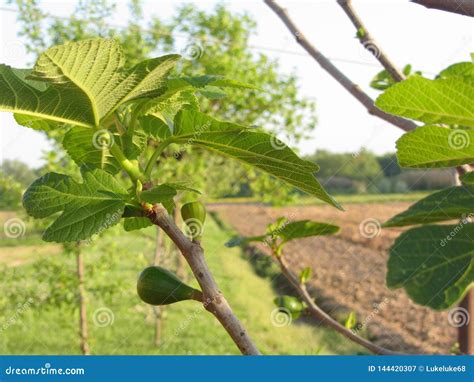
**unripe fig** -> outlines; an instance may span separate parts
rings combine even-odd
[[[181,214],[182,218],[186,225],[188,235],[193,239],[200,240],[203,232],[203,226],[205,221],[206,215],[206,210],[204,205],[200,201],[195,201],[184,204],[181,209]]]
[[[152,305],[165,305],[174,303],[180,301],[193,299],[198,301],[202,301],[202,295],[201,291],[195,289],[181,282],[178,277],[169,271],[161,267],[155,266],[150,266],[142,271],[137,282],[137,292],[142,301]]]
[[[291,314],[292,319],[297,319],[306,308],[306,304],[305,304],[295,297],[285,295],[279,296],[274,299],[274,302],[277,307],[281,308],[282,311]]]

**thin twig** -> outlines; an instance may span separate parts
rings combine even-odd
[[[162,229],[170,238],[179,249],[187,261],[203,292],[203,306],[217,318],[238,347],[242,354],[247,355],[259,355],[260,353],[238,319],[233,312],[227,301],[219,289],[205,260],[204,252],[199,242],[189,240],[174,222],[173,218],[169,216],[163,207],[156,205],[153,208],[148,210],[147,214],[151,221]]]
[[[319,64],[326,71],[363,105],[364,105],[370,115],[374,115],[400,128],[405,131],[409,131],[415,129],[417,125],[412,121],[386,113],[375,107],[373,99],[366,94],[358,85],[354,83],[317,49],[310,43],[290,18],[285,10],[272,0],[263,0],[277,15],[283,22],[290,32],[295,36],[296,40]]]
[[[427,8],[436,9],[457,14],[474,17],[474,1],[472,0],[425,0],[411,0],[411,2],[424,6]]]
[[[353,7],[351,0],[337,0],[338,3],[352,22],[358,32],[358,39],[365,49],[374,55],[374,56],[390,74],[395,81],[399,82],[405,79],[405,76],[389,58],[369,32],[358,15]]]
[[[292,273],[287,264],[283,254],[278,255],[280,256],[274,256],[277,260],[280,266],[280,268],[283,274],[293,286],[308,306],[309,311],[314,317],[335,330],[350,340],[364,347],[375,354],[382,355],[394,355],[401,354],[382,347],[375,344],[359,336],[335,320],[320,308],[315,302],[307,290],[305,285],[299,282],[295,275]]]

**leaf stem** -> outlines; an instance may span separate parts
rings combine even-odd
[[[356,333],[342,325],[321,309],[315,302],[309,293],[304,283],[300,283],[295,275],[290,270],[282,253],[277,256],[275,252],[273,254],[277,261],[283,274],[296,290],[300,296],[308,306],[309,312],[317,319],[335,330],[348,339],[364,347],[375,354],[382,355],[393,355],[402,354],[382,347],[373,343],[358,335]]]
[[[117,160],[122,169],[125,170],[134,182],[144,179],[144,176],[141,171],[137,164],[132,163],[124,154],[118,145],[114,144],[110,148],[111,153]]]
[[[148,162],[145,169],[145,176],[148,180],[151,176],[152,171],[155,163],[158,158],[162,153],[167,146],[172,143],[171,139],[161,141],[158,145]]]

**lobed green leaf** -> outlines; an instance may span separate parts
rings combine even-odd
[[[427,125],[416,129],[403,135],[397,142],[397,155],[400,166],[404,167],[423,168],[446,167],[451,167],[474,162],[474,131],[470,130],[454,129],[449,129],[438,126],[433,126]]]
[[[26,191],[23,198],[23,204],[28,214],[36,218],[44,218],[56,213],[62,212],[46,230],[43,235],[43,240],[47,241],[64,242],[83,240],[87,239],[118,223],[122,216],[126,203],[129,198],[127,191],[113,176],[102,170],[81,168],[83,182],[79,183],[68,176],[56,173],[49,173],[33,182]]]
[[[387,285],[391,288],[405,288],[409,296],[417,303],[439,310],[446,309],[458,302],[465,294],[474,281],[474,270],[473,266],[474,254],[474,248],[472,239],[474,235],[474,224],[459,224],[457,225],[430,225],[412,229],[399,236],[391,248],[388,262]]]
[[[381,95],[376,99],[376,106],[388,113],[397,115],[421,121],[430,124],[451,124],[474,127],[474,81],[462,77],[454,76],[432,80],[427,79],[420,76],[413,76],[405,80],[390,87]]]
[[[286,145],[267,133],[247,129],[239,125],[214,119],[198,111],[185,109],[180,111],[176,116],[172,131],[160,120],[149,116],[142,118],[141,122],[145,125],[144,130],[153,131],[163,139],[182,144],[191,144],[240,161],[266,172],[338,208],[343,209],[324,189],[313,174],[320,168],[313,163],[300,158]]]
[[[99,168],[113,174],[119,173],[120,165],[110,152],[110,148],[115,142],[116,137],[106,130],[96,131],[90,128],[77,126],[70,129],[65,135],[62,144],[64,148],[71,158],[78,166],[86,165],[90,167]]]
[[[425,224],[456,219],[461,219],[474,212],[474,186],[470,185],[463,185],[465,186],[451,187],[434,193],[422,199],[414,204],[407,210],[393,217],[382,226],[386,227],[393,227],[420,224]]]
[[[291,240],[315,236],[327,235],[331,235],[337,233],[340,228],[335,225],[307,220],[297,221],[291,222],[285,225],[279,230],[273,233],[277,235],[282,238],[283,242],[287,242]]]
[[[153,225],[149,218],[145,217],[131,217],[133,218],[128,218],[124,219],[124,230],[128,232],[145,228]]]
[[[136,99],[157,97],[167,89],[167,76],[179,58],[179,55],[169,55],[144,61],[129,69],[124,68],[123,54],[118,43],[111,39],[94,38],[77,42],[72,42],[52,47],[40,55],[32,71],[16,69],[0,64],[0,110],[27,116],[34,117],[30,123],[33,128],[47,127],[37,123],[38,118],[85,127],[96,127],[120,105]]]

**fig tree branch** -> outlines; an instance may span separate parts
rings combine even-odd
[[[358,32],[358,38],[363,47],[373,54],[374,56],[390,74],[395,81],[399,82],[405,79],[404,75],[392,62],[381,48],[380,46],[372,36],[367,29],[353,7],[352,0],[337,0],[338,3],[344,11]]]
[[[147,215],[152,222],[163,230],[170,238],[178,248],[188,263],[202,290],[203,294],[203,306],[216,317],[231,337],[243,355],[260,355],[259,351],[234,313],[217,285],[205,260],[204,252],[199,242],[190,240],[179,228],[163,207],[156,205],[147,210]]]
[[[336,0],[345,12],[355,27],[357,31],[363,31],[358,34],[360,35],[359,40],[364,47],[371,52],[390,74],[395,82],[403,81],[405,77],[401,71],[397,67],[388,57],[368,31],[360,18],[355,11],[352,4],[352,0]],[[456,168],[457,173],[461,175],[467,172],[471,171],[470,166],[464,165]],[[470,2],[474,5],[474,0]]]
[[[316,62],[325,70],[338,82],[366,108],[369,114],[374,115],[400,128],[405,131],[409,131],[416,128],[416,124],[409,120],[388,114],[375,107],[373,99],[366,94],[358,85],[353,82],[342,72],[325,56],[313,45],[307,39],[288,15],[288,13],[273,0],[263,0],[277,15],[282,21],[290,32],[295,36],[297,43],[301,45]]]
[[[440,10],[444,11],[472,17],[474,16],[474,0],[411,0],[411,2],[421,5],[427,8]]]
[[[401,354],[382,347],[375,344],[358,335],[335,320],[317,305],[307,290],[306,286],[302,283],[300,283],[297,277],[292,273],[287,264],[282,252],[278,257],[274,254],[273,258],[276,258],[281,270],[283,274],[293,286],[304,301],[308,306],[309,312],[317,319],[338,332],[350,340],[364,347],[373,353],[380,355],[392,355]]]

